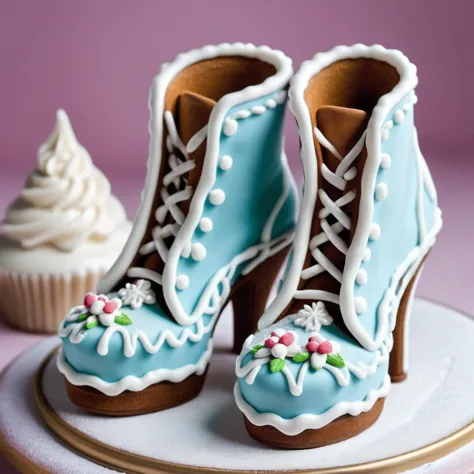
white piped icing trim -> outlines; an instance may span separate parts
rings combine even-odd
[[[161,368],[147,373],[142,377],[138,377],[129,375],[116,382],[107,382],[96,376],[76,372],[67,361],[65,358],[63,348],[59,350],[57,358],[57,367],[60,373],[64,375],[70,383],[76,386],[85,386],[92,387],[108,396],[116,396],[127,390],[134,392],[141,391],[154,384],[166,381],[176,383],[180,382],[194,374],[198,375],[202,375],[205,371],[211,356],[213,347],[213,341],[209,340],[208,347],[201,356],[197,364],[191,364],[175,369],[169,369]]]
[[[399,51],[386,49],[379,45],[369,46],[358,44],[350,47],[340,46],[328,52],[315,55],[312,60],[305,61],[296,75],[292,78],[289,92],[291,109],[298,123],[301,141],[301,154],[305,176],[302,205],[296,230],[291,264],[279,293],[259,321],[259,329],[264,328],[274,322],[286,307],[296,292],[307,251],[318,188],[317,160],[314,145],[311,117],[304,99],[304,92],[311,78],[330,65],[344,59],[371,58],[391,64],[397,71],[400,77],[398,84],[387,94],[381,97],[373,110],[368,124],[366,141],[367,155],[361,183],[360,210],[357,226],[350,246],[347,252],[341,287],[340,296],[334,296],[324,291],[301,291],[299,298],[322,299],[339,304],[344,321],[348,329],[364,348],[372,351],[380,347],[388,331],[389,307],[381,304],[378,311],[377,335],[373,339],[359,320],[355,307],[354,289],[357,275],[363,260],[367,258],[366,245],[372,230],[372,219],[374,207],[374,189],[381,158],[383,167],[390,166],[390,157],[382,155],[381,148],[382,140],[390,137],[390,129],[394,127],[393,120],[385,121],[391,110],[407,96],[412,106],[416,101],[416,96],[413,91],[417,84],[416,67]],[[441,226],[441,213],[438,207],[435,213],[435,222],[430,234],[407,256],[401,267],[410,268],[407,262],[416,266],[417,261],[410,256],[412,252],[423,256],[434,243],[434,239]],[[395,287],[401,277],[397,269],[391,279]],[[424,177],[424,185],[433,189],[431,177]],[[414,150],[421,155],[416,141]],[[426,164],[421,159],[421,167],[427,170]],[[399,303],[402,293],[398,292],[396,298]],[[424,189],[417,189],[421,194]],[[371,236],[377,236],[377,232]]]
[[[97,350],[98,354],[105,357],[109,351],[109,344],[112,337],[115,333],[119,333],[122,337],[124,354],[127,358],[135,355],[138,343],[140,342],[144,350],[150,354],[156,354],[165,343],[174,348],[182,347],[188,340],[192,342],[198,342],[202,340],[203,336],[211,331],[217,318],[213,318],[205,327],[202,319],[196,322],[196,332],[189,328],[185,328],[178,337],[169,330],[165,330],[160,333],[153,343],[143,331],[130,329],[124,327],[117,324],[113,324],[106,329],[98,341]],[[69,338],[69,341],[74,344],[80,344],[86,335],[84,328],[85,322],[79,322],[66,325],[71,319],[71,317],[77,318],[78,313],[86,308],[80,306],[71,309],[68,315],[60,325],[58,331],[58,335],[63,338]]]
[[[273,99],[269,99],[265,102],[265,106],[261,105],[251,107],[253,108],[240,110],[234,113],[230,116],[226,118],[224,122],[224,126],[223,130],[225,135],[230,136],[234,135],[238,130],[238,120],[247,118],[253,115],[260,115],[264,114],[267,110],[267,108],[273,109],[279,104],[285,103],[286,97],[286,91],[282,91],[274,95]]]
[[[231,290],[231,285],[236,271],[243,263],[250,262],[247,267],[261,258],[261,254],[268,252],[267,258],[277,253],[283,248],[287,246],[292,237],[293,232],[288,232],[268,242],[264,242],[250,248],[238,255],[227,265],[214,274],[199,300],[201,314],[214,315],[206,327],[201,317],[196,322],[196,332],[188,328],[183,329],[179,337],[168,330],[161,331],[157,339],[150,340],[143,331],[114,324],[106,329],[100,338],[97,347],[97,352],[101,355],[107,355],[110,340],[115,333],[119,333],[122,337],[125,357],[131,357],[135,355],[138,342],[140,342],[145,351],[151,354],[157,353],[165,342],[172,347],[180,347],[188,341],[199,342],[203,336],[212,330],[219,315],[219,310],[222,304],[226,302]],[[85,306],[78,306],[71,309],[59,326],[58,335],[63,338],[68,337],[70,342],[77,345],[85,338],[84,322],[74,322],[68,325],[71,321],[75,321],[80,313],[85,310]],[[183,274],[177,276],[176,283],[178,290],[185,290],[189,284],[189,277]]]
[[[238,408],[241,410],[249,421],[256,426],[262,426],[269,425],[274,427],[284,434],[291,436],[295,436],[308,429],[319,429],[327,425],[341,416],[348,414],[348,415],[357,416],[372,409],[378,399],[388,396],[391,384],[390,378],[387,374],[382,385],[378,390],[370,390],[364,401],[352,402],[339,402],[321,415],[307,414],[301,414],[294,418],[290,419],[283,418],[276,414],[272,413],[259,413],[250,405],[246,402],[241,393],[237,382],[234,387],[234,394]]]
[[[151,213],[159,174],[162,155],[164,100],[167,87],[175,76],[190,65],[203,60],[226,56],[242,56],[256,58],[275,66],[276,73],[259,84],[250,86],[240,91],[228,94],[221,98],[212,110],[207,128],[206,154],[200,180],[191,199],[188,215],[179,230],[168,253],[162,279],[165,300],[175,319],[181,324],[185,325],[195,323],[202,315],[202,301],[199,310],[190,315],[184,311],[176,291],[177,268],[183,247],[189,244],[202,216],[205,202],[216,179],[220,137],[226,116],[231,109],[243,103],[274,93],[278,97],[286,86],[293,72],[291,59],[279,51],[273,50],[266,46],[257,47],[251,44],[236,43],[232,44],[225,43],[217,46],[208,46],[179,55],[172,63],[164,64],[160,73],[155,77],[150,98],[151,119],[150,124],[151,139],[147,178],[142,200],[132,233],[122,253],[112,268],[105,276],[100,284],[100,291],[104,293],[109,292],[118,282],[126,272],[136,253],[147,227],[148,219]],[[269,98],[265,105],[270,108],[277,99]],[[220,269],[216,275],[224,274],[227,269]],[[213,291],[208,285],[204,293]],[[259,113],[255,108],[251,113]],[[285,236],[290,242],[291,237]]]

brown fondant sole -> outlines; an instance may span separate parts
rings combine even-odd
[[[75,386],[65,379],[66,388],[70,400],[76,405],[92,413],[109,416],[129,416],[140,415],[159,411],[177,406],[194,399],[202,390],[207,372],[202,375],[193,375],[178,383],[168,382],[160,382],[138,392],[126,391],[116,396],[108,396],[93,388],[85,386]]]
[[[379,417],[382,411],[385,399],[381,397],[374,405],[372,409],[357,416],[345,415],[335,420],[323,428],[315,430],[306,430],[299,434],[294,436],[285,435],[274,427],[269,425],[261,426],[254,426],[244,415],[244,420],[246,428],[251,437],[260,443],[268,445],[272,447],[284,449],[305,449],[321,447],[337,443],[353,437],[364,431],[372,425]]]

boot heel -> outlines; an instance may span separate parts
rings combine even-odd
[[[244,277],[237,283],[232,292],[231,298],[233,306],[234,336],[233,352],[239,354],[242,348],[243,343],[248,336],[256,332],[258,320],[265,310],[268,299],[274,283],[281,269],[289,251],[289,246],[269,258]]]
[[[389,368],[389,373],[392,382],[396,383],[404,381],[407,377],[408,359],[408,335],[409,321],[412,309],[413,302],[419,278],[422,272],[423,267],[427,257],[427,254],[418,267],[407,286],[401,299],[397,314],[397,319],[395,328],[393,331],[393,348],[390,355]]]

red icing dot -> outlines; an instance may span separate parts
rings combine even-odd
[[[99,301],[107,302],[107,299],[102,296],[101,296],[99,297],[98,298]]]
[[[294,341],[294,336],[293,334],[288,332],[289,333],[286,333],[282,336],[280,337],[279,342],[280,343],[285,345],[286,346],[290,346]]]
[[[313,336],[309,338],[308,341],[311,342],[318,342],[319,344],[318,338],[315,336]]]
[[[107,314],[111,314],[112,313],[116,310],[118,306],[116,302],[114,301],[109,301],[105,303],[103,311]]]
[[[332,344],[328,341],[325,341],[321,343],[318,348],[318,352],[321,354],[330,354],[333,350]]]
[[[279,337],[277,333],[273,331],[271,334],[271,336],[275,337]]]
[[[318,351],[318,347],[319,345],[318,343],[314,341],[311,341],[307,343],[306,347],[309,352],[314,353]]]
[[[271,349],[277,342],[274,340],[270,338],[266,340],[265,341],[264,346]]]
[[[96,295],[90,293],[86,295],[84,299],[84,305],[88,308],[92,306],[92,305],[96,300]]]

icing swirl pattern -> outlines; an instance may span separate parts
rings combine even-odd
[[[118,225],[126,221],[125,211],[120,203],[111,193],[110,183],[100,170],[95,167],[88,152],[77,140],[67,115],[63,110],[58,110],[56,126],[47,141],[38,148],[37,167],[28,178],[20,195],[7,209],[3,229],[9,238],[20,243],[22,247],[30,249],[43,245],[51,245],[62,251],[70,252],[88,241],[104,241],[115,231]]]

